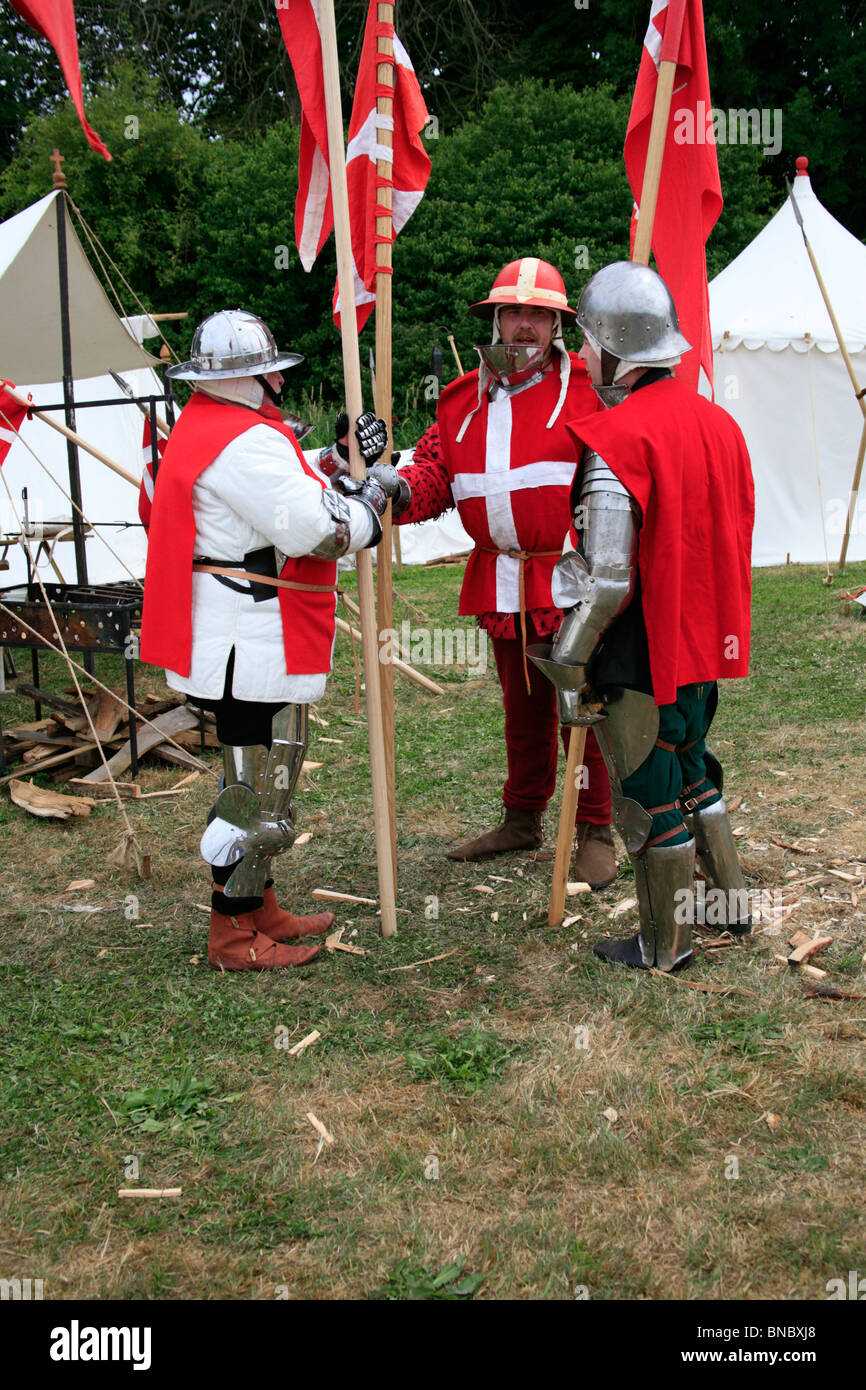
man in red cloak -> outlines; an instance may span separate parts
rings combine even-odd
[[[572,493],[576,549],[559,561],[552,585],[553,599],[568,611],[552,648],[533,653],[557,687],[563,723],[592,723],[610,773],[615,819],[634,865],[641,929],[633,938],[596,944],[595,954],[629,966],[670,971],[691,958],[695,851],[707,881],[721,891],[727,907],[720,924],[736,935],[750,932],[748,900],[722,795],[722,771],[705,742],[718,698],[717,680],[748,675],[751,583],[750,555],[755,496],[749,458],[741,432],[728,413],[677,381],[671,370],[690,347],[680,332],[673,300],[662,279],[647,267],[626,261],[605,267],[587,282],[576,315],[585,338],[581,354],[598,388],[625,387],[625,398],[611,409],[568,422],[582,455]]]

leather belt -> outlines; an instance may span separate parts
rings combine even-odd
[[[525,561],[532,558],[560,556],[563,551],[534,552],[518,549],[502,550],[484,547],[479,547],[483,552],[497,555],[503,555],[519,560],[519,606],[523,664],[527,691],[531,694],[531,688],[526,653],[527,638],[526,629],[525,574]]]
[[[316,585],[300,583],[279,578],[276,572],[276,559],[273,547],[268,546],[247,553],[241,561],[215,559],[208,557],[193,557],[193,571],[212,574],[223,584],[235,591],[253,597],[254,602],[266,601],[275,597],[274,590],[282,588],[310,592],[341,592],[338,585]],[[236,580],[249,581],[249,589],[243,587]]]

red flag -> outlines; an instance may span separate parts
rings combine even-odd
[[[333,226],[322,53],[318,0],[292,0],[290,8],[287,0],[276,0],[277,13],[283,37],[293,68],[301,101],[302,115],[299,157],[299,183],[295,209],[295,238],[303,268],[309,271],[328,237]]]
[[[55,50],[73,103],[89,145],[109,162],[112,157],[100,138],[87,121],[84,113],[82,89],[73,0],[10,0],[12,6],[34,31],[49,42]]]
[[[662,58],[676,60],[677,66],[666,138],[652,239],[657,266],[676,302],[682,332],[693,346],[677,369],[677,377],[697,388],[701,366],[712,385],[713,367],[705,243],[723,208],[715,143],[701,0],[686,0],[680,41],[676,52],[663,51],[665,27],[676,0],[653,0],[625,141],[625,168],[635,200],[640,199],[659,67]]]
[[[375,302],[376,250],[376,219],[389,211],[379,203],[379,189],[392,185],[392,243],[422,198],[432,165],[419,135],[430,118],[411,62],[391,23],[379,22],[377,0],[371,0],[357,77],[347,153],[347,174],[358,330],[364,326]],[[377,95],[393,96],[393,118],[378,118],[379,127],[391,123],[393,148],[377,144]],[[377,86],[377,64],[388,63],[393,69],[394,88]],[[377,175],[377,158],[392,162],[391,180]],[[393,39],[393,56],[377,50],[379,39]],[[338,287],[334,290],[334,319],[340,327]]]
[[[142,449],[142,457],[143,469],[139,495],[138,510],[139,517],[146,531],[150,523],[155,479],[153,473],[152,437],[150,420],[149,415],[144,422]],[[158,436],[157,441],[157,450],[160,458],[165,450],[167,440]]]
[[[5,380],[0,380],[0,467],[3,463],[11,447],[14,442],[23,420],[27,414],[27,408],[11,398],[5,388],[14,384]]]

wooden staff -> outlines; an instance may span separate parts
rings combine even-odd
[[[390,449],[392,445],[392,243],[393,236],[392,193],[393,161],[377,158],[377,178],[387,182],[377,188],[377,203],[388,212],[376,218],[376,236],[384,239],[376,243],[375,361],[375,411],[386,422]],[[395,777],[394,672],[391,663],[381,665],[382,717],[386,764],[390,832],[395,894],[397,890],[396,794]],[[390,502],[382,520],[383,532],[377,555],[377,608],[380,644],[383,632],[393,628],[392,560],[393,527]],[[393,96],[377,95],[376,144],[393,149]],[[386,54],[393,60],[377,63],[377,84],[394,90],[393,39],[384,36],[377,40],[377,54]],[[383,0],[376,6],[379,23],[394,25],[394,4]]]
[[[548,921],[549,926],[559,926],[563,919],[568,877],[579,796],[579,771],[583,765],[586,736],[586,726],[571,726],[556,851],[549,904]]]
[[[331,186],[337,257],[337,271],[341,309],[341,330],[346,406],[352,422],[362,413],[361,377],[349,217],[345,150],[342,121],[336,31],[333,0],[321,0],[320,16]],[[382,936],[396,935],[396,914],[380,689],[380,671],[370,551],[366,548],[356,555],[370,751],[379,894]],[[363,480],[367,473],[352,427],[349,431],[350,472],[355,479]]]
[[[861,388],[826,287],[806,232],[804,222],[793,189],[788,181],[788,191],[796,219],[800,228],[806,250],[831,322],[857,400],[864,417],[864,424],[852,484],[844,537],[837,572],[841,574],[846,558],[852,520],[860,484],[866,445],[866,392]]]
[[[639,213],[632,260],[645,265],[649,264],[653,228],[674,82],[680,41],[687,0],[670,0],[667,13],[647,155],[639,205]]]
[[[90,454],[136,488],[139,489],[141,480],[130,473],[86,440],[81,435],[55,420],[45,413],[37,409],[23,397],[16,393],[7,383],[4,388],[7,395],[17,403],[25,407],[37,418]]]

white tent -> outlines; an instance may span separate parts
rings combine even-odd
[[[107,372],[111,368],[123,375],[137,396],[162,395],[162,385],[150,366],[157,361],[141,347],[140,334],[154,328],[147,320],[132,320],[128,328],[113,309],[85,255],[69,216],[65,211],[71,342],[77,432],[132,474],[141,475],[143,418],[134,403],[88,409],[85,402],[119,397],[119,389]],[[0,225],[0,319],[5,327],[0,352],[0,376],[12,382],[21,395],[31,394],[36,406],[63,401],[57,232],[58,192],[54,192]],[[71,518],[73,508],[64,493],[70,490],[65,439],[36,419],[25,422],[2,467],[0,486],[0,533],[8,535],[20,529],[15,513],[23,517],[22,489],[27,488],[29,521],[39,523]],[[117,560],[95,534],[87,539],[88,580],[96,584],[129,578],[128,569],[140,577],[144,572],[145,540],[137,518],[137,490],[81,449],[79,459],[83,512],[121,559]],[[21,545],[12,543],[6,551],[7,567],[0,571],[0,585],[8,587],[26,580],[26,557]],[[57,543],[53,558],[67,583],[76,579],[72,538]],[[39,568],[47,582],[56,582],[58,576],[42,555]],[[58,481],[55,485],[28,449],[27,444]],[[50,412],[52,418],[63,424],[63,410]]]
[[[789,199],[743,252],[710,283],[710,310],[714,352],[715,397],[739,422],[751,453],[756,487],[756,517],[752,559],[757,566],[786,562],[815,563],[838,561],[863,419]],[[807,233],[861,386],[866,386],[866,247],[827,212],[817,199],[806,171],[807,160],[799,159],[794,191]],[[848,559],[866,559],[866,486],[854,517]]]

